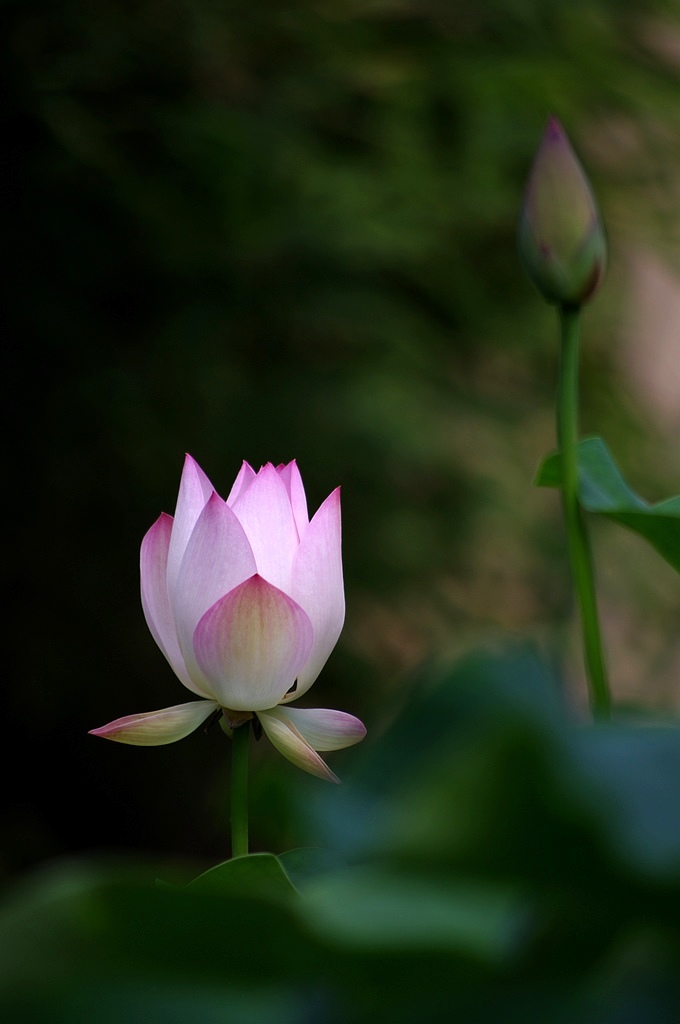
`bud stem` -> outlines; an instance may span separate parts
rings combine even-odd
[[[233,730],[232,737],[231,803],[231,825],[232,857],[244,856],[248,854],[248,798],[247,794],[248,774],[248,762],[250,722],[248,721]]]
[[[557,412],[557,436],[561,455],[563,504],[571,569],[580,614],[586,670],[592,712],[595,718],[608,718],[611,710],[611,701],[604,660],[596,598],[592,557],[586,527],[578,499],[578,469],[577,454],[578,432],[578,391],[580,307],[564,305],[560,307],[561,349]]]

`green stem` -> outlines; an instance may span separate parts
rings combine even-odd
[[[248,855],[248,798],[247,794],[248,774],[248,758],[250,725],[249,721],[233,729],[232,740],[231,804],[231,825],[232,857]]]
[[[589,687],[591,707],[595,717],[606,718],[610,715],[611,701],[604,660],[596,599],[592,558],[585,524],[578,500],[578,464],[577,459],[578,423],[579,308],[563,306],[560,310],[561,350],[557,415],[557,435],[561,454],[563,502],[572,575],[580,613],[586,669]]]

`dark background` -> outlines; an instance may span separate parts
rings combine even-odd
[[[0,824],[0,877],[69,851],[135,848],[211,859],[227,852],[228,745],[217,731],[159,749],[126,748],[87,737],[87,730],[122,715],[180,703],[186,695],[148,635],[138,597],[138,542],[161,511],[173,512],[184,451],[190,451],[225,495],[244,457],[254,465],[298,459],[313,510],[338,483],[343,489],[347,623],[338,648],[304,704],[342,708],[364,717],[372,742],[404,701],[413,667],[507,635],[528,637],[562,665],[577,702],[582,693],[558,503],[553,494],[531,490],[534,468],[553,443],[554,317],[523,277],[515,252],[515,220],[530,160],[549,111],[563,119],[599,194],[612,248],[610,275],[585,323],[583,430],[603,432],[632,483],[652,501],[680,491],[675,336],[679,128],[680,15],[676,3],[612,2],[353,3],[75,2],[54,5],[44,1],[3,5],[5,306],[5,597],[8,655],[2,684],[5,766]],[[679,592],[675,575],[641,541],[602,527],[594,531],[614,690],[621,701],[677,708]],[[262,743],[254,759],[255,848],[296,844],[296,816],[285,795],[293,770]],[[339,775],[351,765],[350,752],[331,756]]]

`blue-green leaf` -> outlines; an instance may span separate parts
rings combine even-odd
[[[302,892],[310,881],[344,866],[342,858],[335,852],[328,849],[306,847],[293,849],[279,855],[278,859],[288,877],[296,888]]]
[[[448,950],[459,955],[485,961],[498,961],[512,954],[523,939],[529,920],[527,900],[509,887],[488,883],[481,884],[465,879],[444,883],[426,877],[372,867],[355,867],[320,879],[307,890],[307,905],[316,931],[338,945],[347,944],[360,950],[387,951]]]

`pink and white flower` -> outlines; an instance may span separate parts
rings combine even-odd
[[[364,725],[356,717],[336,710],[288,708],[289,702],[305,694],[313,684],[336,643],[344,621],[345,608],[341,552],[340,490],[333,491],[309,521],[303,484],[295,461],[276,467],[269,463],[256,472],[245,461],[225,502],[192,457],[186,456],[174,518],[163,513],[143,538],[140,561],[142,606],[150,631],[181,683],[200,699],[154,712],[123,717],[91,732],[95,735],[134,745],[160,745],[180,740],[218,711],[232,728],[255,717],[275,747],[287,758],[306,771],[332,781],[338,780],[317,752],[343,748],[359,742],[365,735]]]

